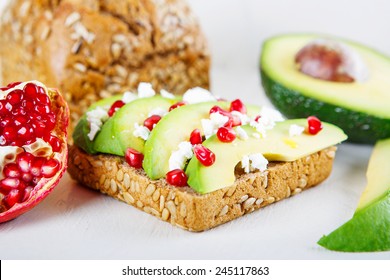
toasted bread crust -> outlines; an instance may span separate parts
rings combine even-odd
[[[73,178],[82,184],[127,203],[172,224],[190,231],[203,231],[227,222],[263,207],[291,196],[320,183],[328,177],[332,168],[336,147],[330,147],[304,158],[291,162],[271,162],[267,171],[263,173],[259,172],[239,175],[233,185],[204,195],[197,194],[190,187],[176,188],[166,183],[165,179],[151,181],[145,174],[143,170],[137,170],[129,166],[122,157],[107,155],[89,155],[73,145],[69,151],[69,164],[68,171]]]

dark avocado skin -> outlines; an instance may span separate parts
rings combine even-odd
[[[378,139],[390,138],[390,119],[381,118],[368,114],[354,111],[340,106],[334,105],[310,98],[309,98],[298,92],[290,89],[273,80],[260,68],[262,84],[266,94],[276,108],[282,112],[288,118],[298,118],[307,117],[313,115],[324,121],[337,125],[348,135],[348,142],[367,144],[374,144]]]

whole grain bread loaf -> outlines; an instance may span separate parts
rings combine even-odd
[[[69,152],[69,164],[68,171],[73,178],[84,185],[120,200],[172,224],[190,231],[203,231],[227,222],[263,207],[289,197],[318,184],[327,178],[331,172],[335,155],[336,147],[331,147],[292,162],[271,162],[265,172],[258,172],[246,174],[236,173],[236,180],[233,185],[204,195],[195,193],[189,186],[180,188],[171,186],[163,179],[152,181],[148,178],[143,170],[131,168],[122,157],[107,155],[91,155],[87,154],[75,146],[71,146]]]
[[[197,86],[207,88],[209,84],[209,67],[210,61],[205,39],[193,14],[184,0],[11,0],[1,17],[0,32],[0,76],[1,84],[22,80],[39,80],[51,87],[59,88],[69,103],[73,122],[77,121],[90,104],[103,97],[128,90],[134,90],[140,82],[151,82],[156,90],[163,88],[175,94],[182,94],[186,89]]]

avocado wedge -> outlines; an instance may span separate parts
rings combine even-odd
[[[374,50],[360,44],[340,39],[333,39],[346,45],[360,56],[368,68],[369,75],[367,80],[361,82],[343,83],[320,80],[301,73],[296,66],[294,59],[299,50],[319,36],[303,34],[290,34],[271,38],[264,42],[260,63],[260,69],[263,87],[271,101],[287,118],[297,118],[315,115],[324,121],[332,123],[342,128],[348,136],[348,140],[352,142],[373,144],[379,139],[390,137],[390,78],[390,58]]]

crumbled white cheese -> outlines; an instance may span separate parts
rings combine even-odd
[[[289,133],[290,137],[298,136],[302,134],[305,129],[304,127],[294,124],[290,125],[289,129]]]
[[[133,133],[134,136],[137,137],[138,137],[146,141],[149,137],[150,133],[150,130],[146,127],[142,125],[137,124],[139,123],[134,123],[134,127],[135,129]]]
[[[216,101],[216,98],[207,90],[199,87],[195,87],[186,91],[183,96],[183,101],[189,104],[193,104],[198,103],[212,101]]]
[[[285,120],[281,113],[278,111],[272,108],[264,106],[264,107],[261,108],[260,113],[261,118],[265,118],[269,120],[271,122],[280,122]]]
[[[161,117],[165,116],[168,112],[168,111],[160,107],[156,107],[158,108],[155,108],[149,112],[148,117],[150,117],[154,115],[157,115]]]
[[[233,111],[230,113],[234,116],[238,116],[241,121],[241,125],[245,125],[250,123],[250,119],[248,115],[244,114],[243,114],[240,112],[236,111]]]
[[[16,146],[0,146],[0,180],[4,178],[3,171],[4,166],[7,165],[7,164],[15,161],[17,155],[22,152],[25,151],[21,148]]]
[[[87,136],[92,142],[94,138],[95,138],[96,134],[100,131],[101,127],[105,121],[109,118],[107,111],[103,108],[102,107],[98,107],[86,113],[87,119],[90,129],[90,131]]]
[[[138,97],[141,98],[152,97],[156,94],[151,84],[149,83],[148,83],[143,82],[139,83],[137,91],[138,91]]]
[[[241,161],[241,165],[245,172],[248,173],[252,171],[258,170],[262,172],[263,172],[267,169],[268,161],[261,153],[254,153],[256,154],[251,154],[247,156],[244,156]]]
[[[260,136],[260,137],[265,138],[267,135],[266,131],[267,129],[265,125],[264,126],[263,122],[255,121],[254,120],[250,122],[250,126],[254,127]],[[270,127],[268,126],[267,126],[268,128]]]
[[[125,91],[127,92],[124,92],[122,99],[123,102],[127,104],[128,103],[136,99],[137,99],[137,95],[129,91]]]
[[[163,89],[160,91],[160,95],[165,98],[172,99],[176,98],[175,97],[173,94]]]
[[[236,128],[236,132],[239,139],[243,140],[247,140],[249,137],[246,131],[240,126],[239,126],[237,127]]]
[[[193,153],[192,146],[190,142],[184,141],[185,142],[181,142],[178,146],[178,150],[174,151],[171,155],[169,159],[169,169],[170,171],[176,169],[184,169],[186,162],[193,157]]]
[[[229,118],[229,117],[223,115],[218,112],[217,112],[210,114],[210,119],[202,119],[201,121],[203,132],[205,136],[206,140],[207,139],[216,133],[218,129],[219,128],[223,126],[228,122]]]
[[[312,41],[307,44],[307,46],[315,45],[324,46],[334,50],[341,55],[343,64],[341,65],[342,69],[348,76],[352,77],[355,81],[362,82],[366,81],[369,76],[369,71],[367,66],[361,57],[357,52],[347,45],[337,41],[329,39],[320,38]]]

